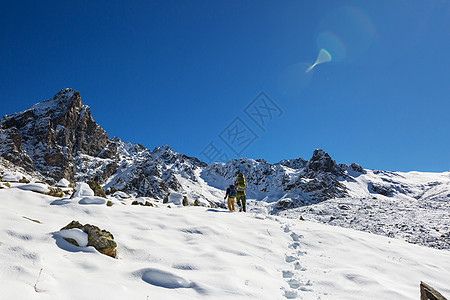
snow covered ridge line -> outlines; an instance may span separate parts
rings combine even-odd
[[[48,183],[53,183],[65,178],[71,182],[94,180],[103,185],[105,189],[112,188],[134,195],[162,199],[172,192],[181,193],[190,199],[218,204],[223,202],[223,192],[229,183],[233,182],[239,172],[245,173],[248,185],[247,198],[267,202],[267,212],[272,213],[316,203],[335,198],[352,197],[367,197],[378,195],[402,199],[441,198],[450,193],[448,186],[449,172],[440,174],[387,172],[367,170],[355,163],[349,165],[337,164],[324,150],[316,149],[309,160],[299,158],[271,164],[262,159],[234,159],[226,163],[207,164],[198,159],[175,152],[168,146],[163,146],[150,150],[138,144],[126,143],[117,138],[109,138],[106,133],[94,120],[88,106],[83,105],[79,93],[71,89],[63,89],[51,99],[35,105],[25,111],[4,117],[0,122],[0,156],[29,173],[38,173]]]

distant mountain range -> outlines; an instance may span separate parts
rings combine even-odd
[[[450,195],[450,172],[438,173],[426,173],[412,172],[408,173],[367,170],[355,163],[350,165],[338,164],[323,150],[316,149],[309,160],[299,158],[271,164],[262,159],[255,160],[246,158],[234,159],[226,163],[207,164],[196,158],[177,153],[168,146],[163,146],[150,150],[139,144],[124,142],[116,137],[110,138],[104,129],[94,121],[89,106],[83,105],[79,92],[66,88],[56,94],[53,98],[34,105],[24,111],[4,116],[0,122],[0,156],[25,172],[48,182],[54,182],[64,178],[72,182],[79,181],[96,180],[106,188],[111,187],[136,195],[161,199],[170,192],[179,192],[191,198],[218,204],[223,202],[224,192],[229,183],[233,182],[239,172],[244,173],[249,186],[247,194],[249,199],[266,202],[269,214],[335,198],[377,196],[413,199],[419,201],[423,198],[448,199]]]

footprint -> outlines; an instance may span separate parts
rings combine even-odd
[[[282,271],[283,277],[284,278],[292,278],[294,274],[293,273],[292,271],[288,270],[284,271]]]
[[[297,298],[297,292],[293,290],[285,290],[284,296],[288,299],[293,299]]]
[[[294,262],[294,261],[298,260],[298,258],[293,256],[289,256],[291,255],[287,256],[286,255],[285,261],[288,263]]]
[[[285,234],[286,233],[290,232],[290,229],[288,225],[285,225],[284,230]]]
[[[292,243],[290,246],[289,244],[289,248],[294,249],[298,249],[296,248],[300,247],[300,243],[296,242]]]
[[[172,266],[174,267],[172,268],[183,270],[198,270],[198,268],[192,265],[188,264],[177,264]]]
[[[290,235],[293,241],[297,242],[301,239],[304,238],[303,235],[299,235],[293,232],[292,231],[291,235]]]
[[[301,287],[300,290],[306,292],[312,292],[313,290],[309,288],[305,287]]]
[[[34,238],[32,236],[28,234],[24,234],[17,232],[16,232],[12,230],[8,230],[7,233],[9,236],[22,240],[26,241],[30,241]]]
[[[302,285],[299,289],[302,291],[310,292],[314,291],[310,288],[312,285],[312,283],[309,279],[307,282],[302,284]]]
[[[304,271],[308,270],[307,269],[301,266],[302,265],[298,262],[295,262],[294,266],[295,270]]]
[[[295,279],[289,279],[291,280],[287,281],[290,287],[290,288],[295,289],[301,288],[302,284],[299,280]]]

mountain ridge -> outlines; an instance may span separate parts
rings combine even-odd
[[[38,172],[49,181],[57,181],[64,177],[72,182],[94,180],[107,187],[113,187],[136,195],[161,199],[171,192],[178,192],[200,201],[213,204],[222,204],[222,192],[234,179],[239,172],[245,173],[248,184],[248,198],[264,201],[272,205],[270,209],[273,214],[280,210],[290,209],[331,199],[348,197],[355,194],[392,196],[398,194],[409,194],[408,189],[383,177],[396,172],[380,171],[375,170],[370,173],[374,178],[364,183],[357,179],[369,171],[354,163],[349,165],[336,163],[325,150],[315,149],[309,161],[302,158],[285,159],[273,164],[261,159],[256,160],[247,158],[233,159],[225,163],[207,164],[199,159],[175,152],[167,145],[155,147],[152,151],[137,143],[124,142],[118,137],[108,137],[107,132],[95,122],[89,106],[83,104],[80,94],[73,89],[65,88],[50,99],[33,105],[26,110],[5,116],[0,120],[0,156],[28,172]],[[377,171],[384,180],[375,179]]]

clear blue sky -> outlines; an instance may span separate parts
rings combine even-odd
[[[111,136],[117,136],[126,141],[138,142],[149,148],[167,144],[176,151],[206,160],[200,152],[211,142],[230,157],[236,157],[219,136],[238,117],[258,136],[247,148],[236,151],[242,156],[276,162],[284,158],[310,158],[315,147],[324,149],[339,163],[359,162],[365,168],[392,170],[446,171],[450,168],[450,1],[385,1],[3,1],[0,15],[0,115],[23,110],[36,102],[50,98],[63,87],[70,87],[80,92],[83,102],[91,107],[94,118]],[[282,111],[267,119],[263,128],[258,127],[243,110],[263,90]],[[309,74],[302,71],[314,62],[321,48],[326,48],[333,57],[331,62],[318,65]]]

